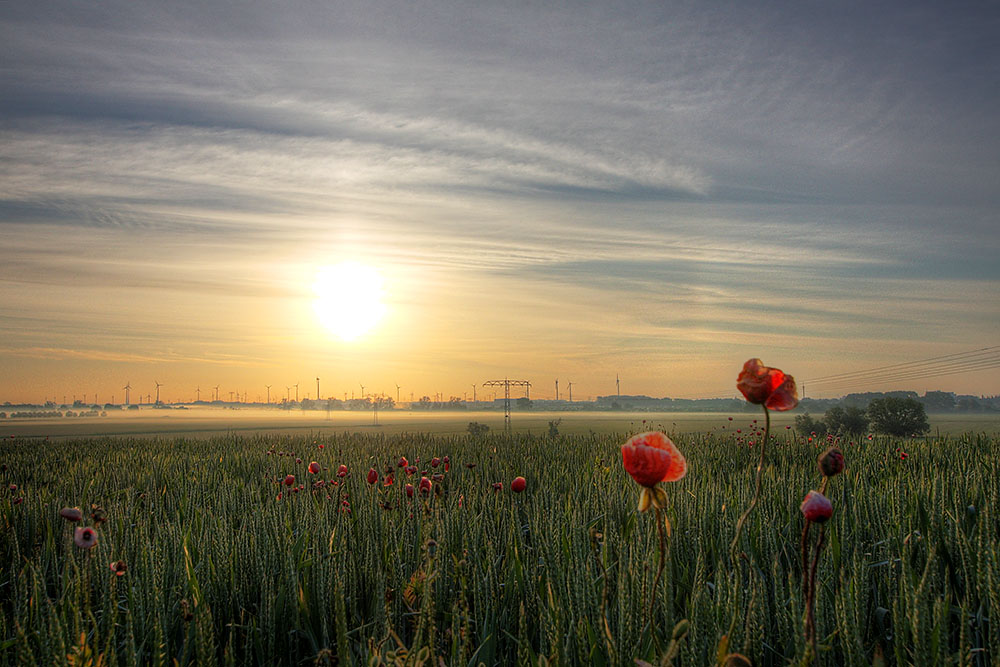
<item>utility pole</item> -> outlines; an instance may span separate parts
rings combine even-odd
[[[569,402],[573,402],[572,394],[572,390],[573,382],[569,382],[568,384],[569,398]]]
[[[558,378],[556,379],[555,380],[555,400],[558,401],[559,399],[559,382]]]

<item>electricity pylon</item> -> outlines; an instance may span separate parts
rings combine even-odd
[[[491,380],[483,383],[483,386],[496,387],[504,386],[504,412],[505,430],[509,432],[511,428],[510,388],[513,386],[522,386],[526,388],[526,395],[530,389],[531,383],[526,380],[511,380],[506,378],[502,380]]]

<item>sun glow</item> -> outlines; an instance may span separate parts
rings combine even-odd
[[[382,303],[383,289],[381,276],[373,267],[353,261],[346,261],[335,265],[322,267],[317,272],[313,287],[316,297],[313,305],[318,320],[328,330],[344,341],[353,341],[372,330],[385,313],[387,307]]]

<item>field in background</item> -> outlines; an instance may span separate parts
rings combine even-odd
[[[406,653],[434,665],[536,664],[543,655],[554,664],[631,664],[636,657],[658,662],[678,621],[688,619],[689,631],[679,644],[680,665],[712,664],[721,636],[759,665],[784,665],[803,655],[799,501],[818,484],[817,444],[794,439],[780,426],[764,472],[761,502],[746,525],[736,562],[727,555],[737,516],[750,501],[756,452],[728,433],[692,434],[682,439],[690,474],[665,488],[670,499],[667,567],[651,618],[647,612],[658,556],[654,517],[636,512],[638,488],[621,467],[620,436],[587,432],[550,438],[541,435],[543,419],[536,434],[478,438],[378,432],[319,435],[232,435],[209,438],[76,438],[45,446],[25,438],[3,441],[0,541],[0,664],[63,664],[70,653],[79,664],[286,664],[391,664]],[[835,508],[819,569],[817,620],[823,664],[869,665],[877,654],[889,664],[996,664],[1000,640],[1000,540],[995,509],[1000,501],[1000,437],[966,436],[911,441],[878,437],[845,447],[847,471],[832,480],[828,494]],[[58,516],[60,507],[101,505],[108,518],[90,552],[73,546],[72,527]],[[408,498],[402,488],[408,479],[395,463],[403,455],[430,474],[429,459],[449,455],[451,468],[429,497]],[[393,486],[366,484],[368,467],[396,472]],[[728,428],[750,431],[754,415],[741,414]],[[511,494],[509,483],[518,474],[528,479],[525,493]],[[327,468],[320,476],[306,472],[311,459]],[[128,568],[116,578],[108,564],[122,560]],[[294,474],[297,492],[279,482]],[[342,463],[351,473],[341,478],[334,473]]]
[[[232,409],[199,406],[186,409],[143,409],[136,411],[109,412],[107,417],[28,419],[0,419],[0,437],[71,437],[108,435],[210,437],[222,434],[326,434],[349,432],[394,434],[401,433],[422,433],[445,435],[465,433],[470,420],[487,424],[493,432],[504,429],[502,412],[381,411],[378,415],[379,426],[373,426],[373,414],[368,412],[334,411],[330,413],[298,410]],[[512,430],[517,433],[546,434],[549,421],[560,420],[559,432],[569,434],[636,432],[655,429],[684,434],[701,433],[723,429],[729,418],[757,417],[757,413],[710,413],[578,412],[555,413],[533,412],[514,412],[512,419]],[[1000,433],[1000,415],[948,414],[931,415],[930,420],[933,434],[955,435],[967,432],[982,433]],[[778,430],[794,422],[794,414],[773,412],[772,417]]]

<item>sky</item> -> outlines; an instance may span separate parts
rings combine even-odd
[[[318,375],[323,396],[368,393],[464,396],[493,378],[528,379],[535,398],[554,398],[554,381],[573,382],[575,399],[620,393],[684,397],[732,396],[742,362],[756,356],[802,381],[998,345],[1000,335],[1000,7],[994,2],[377,2],[104,1],[97,3],[49,1],[0,5],[0,402],[96,395],[103,401],[153,393],[157,381],[167,401],[243,392],[250,398],[314,394]],[[1000,369],[828,390],[935,389],[989,395],[1000,393]],[[377,316],[377,324],[348,341],[335,324]]]

